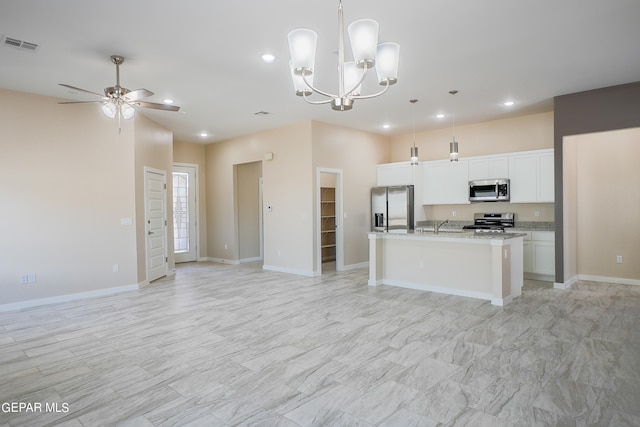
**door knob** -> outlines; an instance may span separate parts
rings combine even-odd
[[[151,231],[150,231],[149,230],[148,235],[151,235],[155,233]]]

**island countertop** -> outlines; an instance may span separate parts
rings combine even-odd
[[[427,231],[411,233],[375,232],[370,232],[369,234],[370,238],[408,239],[434,240],[435,239],[479,239],[483,240],[494,239],[503,240],[526,236],[526,233],[511,232],[499,233],[477,232],[470,230],[442,230],[437,233],[431,231]]]
[[[370,245],[369,268],[369,286],[387,285],[405,287],[425,291],[445,293],[489,300],[495,305],[505,305],[520,295],[523,282],[523,238],[526,233],[478,233],[472,230],[441,231],[437,234],[428,231],[415,233],[372,232],[368,233]]]

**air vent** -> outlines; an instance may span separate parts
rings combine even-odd
[[[21,50],[32,51],[32,52],[37,51],[38,45],[33,43],[9,37],[5,37],[2,41],[3,46],[13,47]]]

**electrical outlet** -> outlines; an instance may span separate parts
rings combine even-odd
[[[618,264],[622,264],[623,262],[623,256],[621,255],[617,255],[616,257],[616,261]]]
[[[119,265],[117,264],[113,264],[113,269],[112,269],[114,273],[119,272]]]
[[[226,250],[228,250],[228,244],[225,243],[224,248]]]
[[[456,217],[457,212],[456,211],[452,211],[452,216],[455,217]]]
[[[540,212],[539,211],[535,211],[534,214],[535,217],[539,217],[540,216]]]

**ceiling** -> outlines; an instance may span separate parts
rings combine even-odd
[[[85,0],[3,0],[0,4],[0,88],[33,93],[71,100],[93,100],[91,95],[58,86],[63,83],[100,93],[106,87],[115,85],[115,67],[108,58],[115,53],[127,58],[120,69],[122,86],[132,89],[145,88],[156,93],[145,101],[158,102],[171,97],[181,108],[179,112],[139,110],[145,115],[173,130],[176,141],[210,143],[305,120],[314,120],[381,134],[395,135],[411,133],[415,116],[417,131],[451,126],[454,113],[456,125],[552,110],[554,96],[640,80],[640,2],[636,0],[468,0],[446,1],[418,0],[395,2],[376,0],[343,0],[345,24],[361,18],[373,18],[380,22],[379,41],[395,41],[401,45],[398,82],[383,97],[356,101],[352,111],[335,112],[328,105],[312,106],[295,96],[289,73],[287,33],[294,28],[311,28],[318,33],[315,86],[332,93],[337,90],[338,0],[134,0],[89,1]],[[39,45],[34,52],[3,45],[5,36]],[[365,80],[363,94],[379,90],[374,73]],[[270,65],[260,59],[264,52],[277,56]],[[60,108],[94,108],[92,104],[60,105]],[[509,109],[500,104],[509,98],[517,103]],[[444,119],[434,117],[440,112],[450,115]],[[460,91],[454,98],[448,92],[453,89]],[[408,101],[413,98],[420,100],[414,106]],[[201,131],[211,135],[203,139]]]

